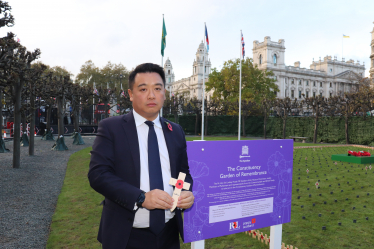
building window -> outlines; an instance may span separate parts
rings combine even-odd
[[[277,63],[277,56],[275,53],[273,56],[273,62],[275,66]]]
[[[307,90],[306,94],[306,98],[310,97],[309,96],[309,92]]]
[[[170,84],[171,81],[171,78],[168,79]]]
[[[294,98],[294,90],[291,90],[291,98]]]
[[[320,97],[322,97],[322,91],[320,94]]]
[[[332,68],[330,68],[330,72],[332,72]]]
[[[292,78],[291,84],[294,84],[294,80]]]
[[[313,97],[316,97],[316,93],[314,91],[313,93]]]
[[[330,81],[330,89],[332,87],[332,83]]]
[[[277,81],[277,76],[274,76],[274,80]]]
[[[322,87],[322,82],[320,82],[320,87]]]
[[[330,91],[329,96],[332,97],[332,93]]]
[[[299,80],[299,85],[301,85],[301,80]]]
[[[194,68],[194,72],[196,73],[196,65]]]
[[[206,74],[206,69],[207,67],[205,65],[205,72]]]
[[[306,82],[306,86],[309,86],[309,82],[307,80]]]
[[[314,88],[316,86],[316,82],[314,80],[313,84]]]
[[[285,97],[287,97],[287,90],[285,90]]]
[[[299,91],[299,99],[301,99],[301,91]]]
[[[262,62],[262,55],[260,53],[259,59],[259,63],[261,66]]]
[[[277,91],[274,91],[274,94],[276,98],[277,96]]]

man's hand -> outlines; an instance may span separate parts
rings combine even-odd
[[[180,196],[178,200],[177,206],[178,208],[187,209],[189,208],[193,205],[194,201],[194,197],[192,192],[190,191],[182,191]]]
[[[145,199],[142,205],[142,207],[143,207],[149,210],[158,209],[170,209],[172,208],[172,204],[174,200],[172,198],[168,193],[162,190],[156,189],[153,190],[146,193],[145,194]]]

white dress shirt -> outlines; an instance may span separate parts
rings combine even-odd
[[[140,159],[140,189],[146,192],[150,191],[149,173],[148,162],[148,140],[149,126],[144,123],[147,119],[138,114],[134,109],[133,111],[137,132],[139,145]],[[165,193],[166,191],[171,197],[173,193],[173,187],[169,183],[171,177],[171,173],[169,156],[163,131],[159,116],[154,120],[153,120],[155,131],[157,137],[162,171],[164,189]],[[150,212],[145,208],[139,208],[135,215],[133,227],[140,228],[144,228],[149,227],[149,222]],[[174,213],[170,212],[170,210],[165,210],[165,223],[174,217]]]

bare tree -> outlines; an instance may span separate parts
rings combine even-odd
[[[360,107],[360,103],[359,98],[360,98],[359,94],[355,93],[346,93],[342,96],[340,96],[339,102],[341,103],[340,106],[340,112],[343,116],[345,120],[345,130],[346,144],[349,144],[349,132],[348,130],[350,116],[351,118],[359,108]]]
[[[267,136],[266,132],[267,126],[267,120],[269,116],[271,108],[275,105],[274,104],[275,99],[273,98],[263,98],[260,106],[264,119],[263,130],[264,138],[265,140]]]
[[[245,121],[249,115],[253,113],[258,107],[257,103],[255,101],[249,100],[242,100],[241,107],[242,114],[241,119],[242,133],[244,137],[246,136],[245,127]]]
[[[5,69],[4,77],[5,77],[9,87],[8,95],[11,96],[13,102],[14,108],[14,127],[13,150],[13,168],[20,168],[20,140],[21,108],[21,96],[22,90],[25,84],[28,79],[28,71],[30,70],[31,62],[38,58],[40,55],[40,51],[41,50],[37,49],[33,52],[27,51],[25,47],[21,46],[18,42],[16,42],[12,39],[7,39],[6,44],[2,44],[7,48],[8,52],[7,57],[9,60]]]
[[[274,108],[279,116],[282,118],[283,122],[283,139],[287,138],[286,137],[286,125],[288,117],[293,109],[297,110],[300,108],[300,104],[297,100],[296,97],[293,101],[288,97],[281,99],[275,99],[274,104]]]
[[[302,102],[305,108],[309,109],[311,108],[313,113],[315,122],[314,127],[313,143],[316,143],[317,141],[318,125],[318,121],[320,117],[324,114],[324,111],[326,107],[327,101],[324,97],[320,96],[312,96],[314,97],[309,97],[304,99]]]

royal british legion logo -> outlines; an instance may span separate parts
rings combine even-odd
[[[234,221],[236,222],[230,222],[230,229],[228,230],[232,231],[230,230],[235,230],[240,229],[238,221]]]

